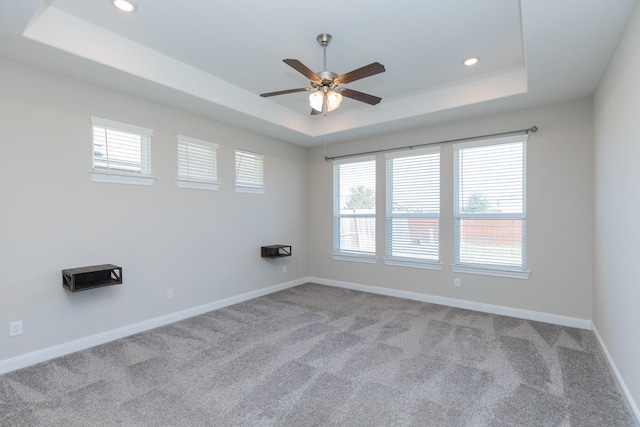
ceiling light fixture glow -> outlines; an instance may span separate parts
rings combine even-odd
[[[115,7],[120,10],[126,12],[133,12],[137,9],[136,8],[133,4],[126,0],[113,0],[112,2]]]
[[[462,63],[466,66],[471,66],[475,65],[479,62],[479,58],[475,57],[473,57],[468,59],[467,59]]]
[[[332,111],[339,107],[341,103],[342,99],[342,95],[340,93],[333,91],[329,91],[327,94],[327,106],[328,111]]]
[[[319,112],[322,112],[324,94],[319,90],[312,92],[309,96],[309,105],[315,110]]]
[[[309,105],[315,110],[319,112],[323,112],[323,109],[326,103],[327,112],[333,111],[340,106],[343,96],[338,92],[331,90],[329,90],[325,93],[322,89],[318,89],[309,95]]]

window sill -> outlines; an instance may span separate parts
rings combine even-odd
[[[194,181],[179,179],[176,180],[177,187],[182,188],[194,189],[216,191],[220,189],[220,183],[208,182]]]
[[[442,263],[419,261],[391,259],[384,258],[384,264],[387,265],[404,267],[424,269],[437,270],[442,270]]]
[[[473,267],[458,265],[451,265],[452,272],[473,274],[500,277],[504,277],[522,279],[528,279],[531,273],[530,271],[520,270],[499,269],[495,268],[491,268]]]
[[[266,192],[266,188],[262,187],[253,187],[237,185],[235,186],[236,192],[244,193],[263,194]]]
[[[373,264],[377,263],[377,258],[373,255],[358,255],[354,254],[336,253],[331,254],[333,260],[346,261]]]
[[[156,178],[151,176],[123,175],[125,174],[114,174],[92,171],[90,174],[92,181],[96,182],[107,183],[128,184],[135,185],[143,185],[150,186],[154,184]]]

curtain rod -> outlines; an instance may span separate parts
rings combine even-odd
[[[364,152],[328,157],[325,152],[324,158],[327,161],[351,157],[388,152],[404,150],[408,149],[411,150],[415,148],[420,147],[437,144],[442,144],[447,143],[464,141],[478,139],[501,136],[520,133],[534,133],[539,129],[535,125],[530,128],[483,135],[441,141],[425,143],[394,148],[375,150]]]

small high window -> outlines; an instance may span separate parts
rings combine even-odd
[[[181,135],[178,135],[177,141],[178,153],[178,173],[177,186],[185,188],[191,188],[213,190],[218,190],[219,186],[217,179],[217,154],[218,144]]]
[[[263,169],[263,155],[247,151],[236,149],[236,181],[235,183],[237,192],[260,193],[264,193],[266,190],[264,186]]]
[[[92,116],[93,140],[92,171],[91,176],[94,181],[151,185],[154,179],[151,175],[151,151],[150,142],[153,131],[142,127],[113,121]]]

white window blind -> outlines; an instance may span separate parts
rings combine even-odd
[[[236,191],[245,192],[264,192],[263,165],[263,155],[247,151],[236,149]]]
[[[181,135],[178,135],[178,186],[191,188],[218,189],[217,180],[217,154],[218,144]]]
[[[92,117],[93,133],[93,172],[112,173],[127,175],[146,176],[151,176],[151,166],[150,139],[153,134],[152,130],[136,126],[104,119]]]
[[[368,157],[360,160],[334,163],[334,254],[375,257],[376,233],[375,235],[376,219],[375,215],[376,209],[376,167],[375,158]]]
[[[386,258],[390,259],[437,263],[439,259],[440,178],[440,147],[420,150],[414,150],[410,153],[390,153],[386,155],[386,188],[387,192],[386,205]]]
[[[454,145],[455,172],[454,177],[455,198],[454,203],[454,221],[455,225],[454,246],[455,251],[454,264],[499,269],[525,270],[526,266],[526,187],[525,160],[526,136],[520,136]]]

